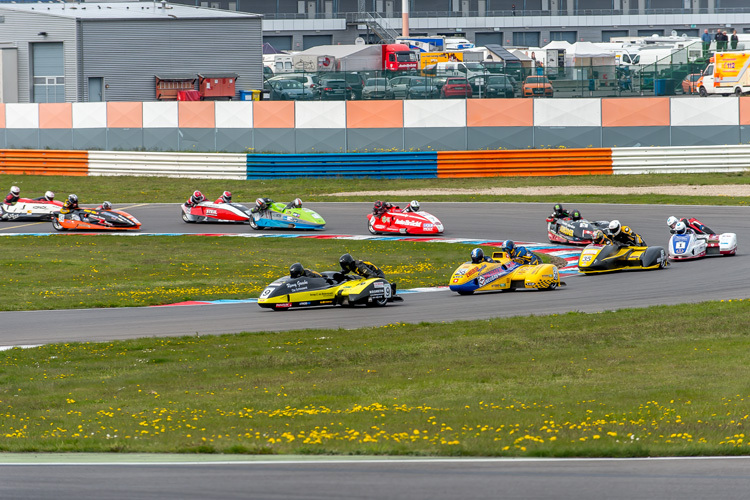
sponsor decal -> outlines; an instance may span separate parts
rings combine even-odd
[[[560,227],[559,232],[564,235],[572,237],[574,236],[574,232],[572,229],[565,227]]]
[[[407,219],[396,220],[396,224],[404,226],[415,227],[421,227],[423,223],[420,221],[415,221]]]
[[[424,224],[423,227],[424,230],[429,230],[433,229],[434,225],[432,224]]]
[[[260,297],[261,298],[265,298],[269,296],[275,289],[276,288],[268,287],[262,293]]]
[[[287,287],[291,289],[293,292],[297,292],[305,290],[307,290],[308,286],[308,281],[306,280],[300,280],[302,281],[293,282],[289,282],[287,283]]]
[[[383,282],[376,282],[372,285],[376,288],[383,288],[384,284]]]
[[[596,248],[587,248],[583,250],[582,255],[597,255],[601,247],[597,246]]]
[[[466,274],[467,270],[468,269],[463,268],[459,268],[454,274],[457,276],[461,276]]]
[[[390,217],[385,216],[381,218],[381,221],[385,224],[386,224],[390,223],[391,219]]]
[[[275,305],[276,308],[287,308],[292,307],[292,303],[280,303]]]
[[[385,295],[384,294],[382,290],[374,290],[370,293],[370,297],[375,298],[381,298]]]
[[[504,274],[502,268],[496,268],[478,277],[478,283],[481,287],[494,281],[500,277]]]
[[[310,305],[310,302],[301,302],[297,305],[304,306]]]
[[[206,209],[205,214],[211,216],[217,216],[217,210],[213,209]]]
[[[328,300],[324,301],[320,301],[319,304],[323,305],[328,304],[330,304],[334,301]]]
[[[582,264],[584,263],[588,263],[592,258],[592,256],[590,255],[582,255],[580,260]]]
[[[451,281],[454,283],[456,283],[460,281],[458,280],[460,279],[456,278]]]

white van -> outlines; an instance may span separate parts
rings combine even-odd
[[[263,57],[263,62],[264,66],[268,67],[275,73],[273,74],[289,73],[294,71],[292,59],[292,56],[288,54],[265,54]]]
[[[434,71],[436,75],[443,76],[463,76],[467,78],[474,76],[484,75],[486,70],[482,64],[478,62],[438,62],[437,64],[431,65],[425,67],[425,72],[430,71]]]

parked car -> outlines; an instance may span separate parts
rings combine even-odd
[[[487,76],[476,76],[468,79],[472,88],[472,92],[474,96],[493,98],[502,97],[512,98],[515,94],[515,90],[511,79],[506,75],[489,75]]]
[[[371,78],[366,81],[362,91],[362,99],[394,99],[394,94],[393,89],[387,78]]]
[[[528,76],[524,82],[522,88],[522,97],[537,97],[541,96],[548,97],[552,97],[554,92],[553,87],[546,76]]]
[[[472,88],[467,79],[463,77],[448,77],[441,89],[441,97],[446,98],[454,97],[467,98],[472,97]]]
[[[688,74],[683,80],[681,84],[683,93],[686,94],[697,94],[699,90],[700,86],[700,82],[702,75],[701,73],[696,73],[692,74]]]
[[[322,100],[347,100],[352,99],[353,93],[351,88],[344,79],[323,79],[315,88],[315,98]]]
[[[319,79],[317,75],[310,74],[296,73],[287,73],[272,77],[267,80],[269,82],[281,80],[294,80],[299,82],[303,84],[306,89],[313,90],[317,85],[319,83]]]
[[[395,98],[400,99],[435,98],[439,97],[439,91],[429,78],[416,76],[400,76],[390,80]]]
[[[304,87],[304,86],[301,82],[294,80],[283,79],[281,80],[277,80],[269,81],[268,84],[270,88],[270,100],[309,100],[313,99],[313,91]]]

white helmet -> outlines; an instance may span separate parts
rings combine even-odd
[[[21,195],[20,194],[20,188],[17,186],[12,186],[10,189],[10,193],[11,193],[15,196]]]
[[[619,221],[620,220],[614,220],[609,223],[609,224],[608,228],[612,235],[614,236],[620,233],[621,229],[621,225]]]
[[[674,227],[674,230],[675,234],[685,234],[687,230],[685,223],[681,221],[678,221]]]
[[[419,202],[416,200],[412,200],[409,204],[410,207],[413,212],[419,211],[420,207]]]
[[[296,208],[301,208],[302,206],[302,200],[299,198],[295,198],[292,203],[293,207]]]
[[[111,202],[107,201],[104,201],[102,204],[102,210],[110,210],[112,209],[112,205]]]
[[[55,193],[51,191],[46,191],[45,194],[45,199],[49,201],[53,201],[55,196]]]
[[[671,216],[667,218],[667,225],[671,228],[673,229],[678,222],[678,220],[675,216]]]

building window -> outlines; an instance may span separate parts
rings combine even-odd
[[[32,67],[32,102],[41,103],[54,103],[65,102],[65,88],[63,43],[33,43],[31,47]]]
[[[520,47],[539,47],[540,37],[540,32],[513,32],[513,41],[512,45]]]
[[[550,31],[550,41],[566,41],[572,44],[577,42],[577,31]]]

